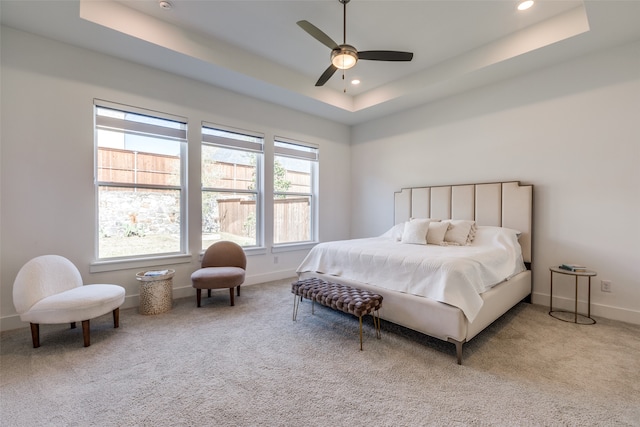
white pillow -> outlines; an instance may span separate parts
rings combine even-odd
[[[390,238],[395,241],[400,241],[402,237],[404,231],[405,223],[403,222],[398,224],[397,224],[390,229],[382,235],[380,236],[382,237],[386,237]]]
[[[474,242],[473,241],[474,246],[479,245],[491,245],[495,243],[495,241],[505,238],[511,241],[512,240],[517,243],[517,240],[521,233],[520,231],[504,227],[490,226],[479,226],[478,225]]]
[[[430,222],[427,237],[427,244],[434,244],[439,245],[443,243],[445,235],[448,229],[450,224],[447,222]]]
[[[444,241],[448,244],[459,245],[467,245],[471,229],[475,221],[467,220],[446,220],[445,222],[449,223],[450,226],[445,235]]]
[[[425,245],[427,242],[427,236],[429,225],[431,221],[428,219],[415,219],[405,223],[405,225],[401,240],[402,243],[416,244],[420,244]]]

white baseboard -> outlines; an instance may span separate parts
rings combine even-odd
[[[635,324],[640,324],[640,311],[626,309],[599,304],[592,303],[591,312],[593,316],[598,317]],[[247,277],[243,286],[247,286],[279,280],[297,277],[295,271],[291,270],[280,271],[257,275]],[[27,322],[22,322],[17,314],[0,318],[0,331],[6,331],[28,327]],[[558,297],[554,297],[554,306],[559,309],[572,311],[574,308],[574,303],[573,299]],[[173,289],[173,298],[175,299],[195,296],[195,290],[189,286],[184,286]],[[125,296],[125,301],[121,307],[123,309],[139,307],[139,294]],[[532,296],[532,303],[548,307],[549,303],[549,294],[534,293]],[[586,306],[586,301],[579,300],[579,314],[583,311]]]
[[[262,283],[296,277],[295,270],[282,270],[263,274],[255,275],[246,277],[245,282],[242,286],[249,286]],[[6,331],[29,327],[28,323],[20,320],[19,315],[16,314],[0,318],[0,331]],[[195,291],[193,287],[189,286],[173,287],[173,299],[185,298],[190,297],[194,297],[195,304]],[[134,308],[139,306],[139,294],[127,295],[124,302],[121,306],[121,309]]]
[[[263,283],[297,277],[295,270],[291,269],[287,270],[283,270],[266,273],[247,277],[244,283],[250,285]]]
[[[591,302],[591,316],[600,317],[618,321],[640,325],[640,311],[598,304]],[[554,308],[573,312],[575,305],[574,299],[554,296]],[[549,294],[534,293],[532,296],[532,302],[535,304],[549,307]],[[578,299],[578,313],[582,314],[586,313],[587,300]]]
[[[30,326],[29,324],[20,320],[19,315],[15,314],[17,315],[7,316],[0,318],[0,331],[6,331]]]

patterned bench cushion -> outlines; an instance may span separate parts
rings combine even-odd
[[[364,290],[340,284],[328,282],[317,278],[312,278],[292,283],[292,293],[319,303],[325,306],[351,314],[360,317],[371,313],[381,307],[383,296]]]

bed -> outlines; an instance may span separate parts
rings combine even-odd
[[[462,364],[463,345],[522,300],[530,298],[532,287],[532,224],[533,186],[512,182],[504,182],[405,188],[394,194],[394,226],[380,237],[321,243],[313,248],[297,270],[300,279],[317,278],[379,293],[385,299],[379,314],[381,318],[430,336],[455,344],[458,364]],[[454,228],[462,233],[447,242],[416,242],[411,240],[423,230],[428,230],[427,237],[437,236],[435,223],[448,223],[448,233]],[[466,242],[461,238],[468,224],[469,228]],[[422,257],[437,261],[421,263]],[[496,252],[496,245],[507,248]]]

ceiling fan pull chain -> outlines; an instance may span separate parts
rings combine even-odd
[[[343,68],[342,72],[343,88],[343,93],[346,93],[347,89],[346,86],[345,75],[345,71]]]

